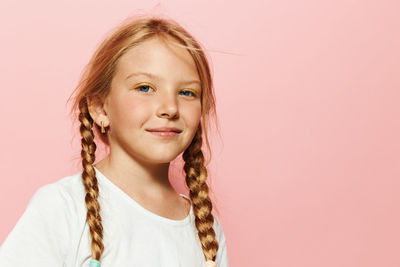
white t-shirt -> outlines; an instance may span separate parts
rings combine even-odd
[[[182,220],[173,220],[153,213],[141,206],[100,172],[95,168],[99,189],[99,199],[103,228],[103,237],[104,251],[100,261],[102,267],[203,267],[205,260],[194,222],[193,208],[191,207],[189,216]],[[35,192],[22,216],[9,234],[0,248],[0,267],[54,267],[59,266],[74,267],[89,266],[91,257],[89,225],[86,220],[86,206],[84,201],[85,193],[80,173],[65,177],[54,183],[44,185]],[[216,258],[217,267],[228,267],[228,260],[225,236],[218,217],[212,211],[214,218],[214,228],[219,246]],[[180,193],[182,197],[189,198]]]

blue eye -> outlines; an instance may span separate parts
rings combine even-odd
[[[183,94],[186,96],[194,96],[195,97],[196,96],[193,92],[188,90],[185,90],[180,92],[183,93],[181,92],[186,93],[190,93],[188,94]]]
[[[139,88],[139,90],[139,91],[144,92],[148,92],[148,89],[151,88],[152,90],[151,86],[147,85],[142,85],[135,88]],[[141,88],[145,88],[145,91],[141,90],[140,89],[143,89]]]

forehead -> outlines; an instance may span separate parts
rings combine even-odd
[[[165,40],[164,39],[155,37],[147,40],[134,47],[128,49],[124,55],[122,55],[117,64],[117,75],[121,78],[127,78],[132,73],[139,72],[143,72],[152,74],[156,77],[166,80],[178,80],[176,81],[199,79],[195,63],[191,55],[185,48],[177,46],[177,42],[170,37]]]

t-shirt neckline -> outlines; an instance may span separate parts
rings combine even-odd
[[[136,208],[146,215],[150,217],[159,222],[168,224],[172,225],[181,226],[188,224],[193,213],[193,208],[191,204],[189,213],[184,219],[180,220],[175,220],[164,217],[156,214],[150,211],[142,206],[115,184],[110,180],[101,172],[94,166],[93,166],[96,172],[96,177],[98,178],[119,194],[124,198],[131,204]],[[185,195],[180,193],[179,195],[189,200],[190,204],[191,203],[190,199]]]

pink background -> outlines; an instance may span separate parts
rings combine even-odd
[[[4,240],[22,214],[33,193],[41,186],[77,172],[80,167],[80,137],[67,114],[66,100],[78,81],[80,73],[97,45],[109,30],[130,15],[147,13],[167,15],[181,23],[206,47],[213,69],[222,137],[213,139],[213,159],[210,168],[215,206],[219,212],[226,236],[230,266],[307,267],[400,267],[400,33],[399,1],[363,1],[359,0],[303,1],[161,1],[128,1],[21,1],[3,0],[0,4],[1,45],[0,110],[1,117],[0,244]],[[183,192],[183,179],[173,180],[178,190]]]

